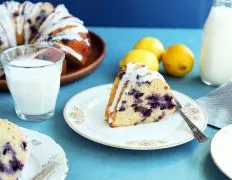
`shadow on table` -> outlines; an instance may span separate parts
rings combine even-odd
[[[209,155],[211,154],[208,154],[203,164],[204,168],[205,178],[206,176],[208,180],[220,180],[218,179],[223,180],[228,180],[229,178],[222,173],[216,166],[213,161],[211,156]]]

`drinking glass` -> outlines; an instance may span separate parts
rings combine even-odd
[[[62,68],[63,61],[65,56],[64,52],[56,48],[47,46],[33,45],[23,45],[8,49],[1,53],[0,59],[3,66],[7,82],[8,87],[13,98],[16,113],[19,118],[25,120],[29,120],[33,121],[44,120],[50,118],[54,116],[56,102],[58,94],[60,87],[60,80]]]

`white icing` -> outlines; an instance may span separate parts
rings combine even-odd
[[[42,23],[38,31],[39,32],[41,33],[42,32],[47,28],[50,28],[52,25],[60,20],[65,17],[70,16],[69,12],[68,11],[63,4],[59,5],[55,8],[55,9],[53,13],[49,14],[45,21]]]
[[[58,42],[52,41],[43,41],[41,42],[36,42],[35,44],[43,45],[46,46],[46,45],[50,46],[54,46],[54,45],[59,47],[60,49],[69,54],[70,54],[78,60],[81,61],[83,59],[82,55],[75,51],[71,48],[67,46],[63,45]]]
[[[24,19],[24,28],[23,26],[24,32],[24,38],[25,44],[28,44],[29,43],[30,33],[30,26],[28,22],[27,23],[27,19],[30,17],[27,17],[31,12],[33,9],[34,8],[34,4],[33,4],[30,2],[27,1],[23,3],[24,9],[24,11],[23,9],[25,15],[23,16],[25,16]]]
[[[68,53],[72,55],[74,57],[80,61],[83,59],[82,55],[75,51],[71,48],[67,46],[54,42],[57,46],[59,46],[62,51],[63,49],[63,51]]]
[[[40,26],[41,21],[36,20],[37,16],[40,14],[41,10],[45,10],[47,16],[53,9],[53,6],[49,3],[43,3],[39,2],[39,3],[34,4],[33,8],[31,8],[30,13],[29,11],[26,15],[25,22],[25,29],[24,27],[25,33],[25,42],[28,43],[29,43],[30,38],[31,36],[31,32],[30,25],[33,25],[36,29],[37,28]],[[30,19],[31,23],[31,24],[28,23],[27,20]]]
[[[111,124],[113,122],[112,118],[109,118],[108,122]]]
[[[16,17],[16,21],[17,27],[16,28],[17,34],[20,34],[20,36],[23,32],[24,19],[25,17],[26,16],[22,15],[23,9],[24,8],[22,4],[18,7],[20,8],[18,10],[19,16]]]
[[[7,1],[4,3],[7,8],[9,11],[9,12],[13,14],[14,12],[18,12],[18,11],[20,4],[19,2],[13,1]]]
[[[24,38],[25,44],[29,44],[30,34],[31,34],[30,31],[30,25],[26,22],[25,21],[24,30]]]
[[[116,106],[121,92],[126,82],[127,84],[127,86],[125,90],[127,93],[128,89],[131,89],[131,86],[137,83],[139,83],[150,82],[155,79],[159,79],[165,82],[164,78],[163,77],[160,73],[153,71],[152,71],[145,66],[138,68],[135,67],[139,65],[139,63],[128,63],[127,66],[126,71],[119,83],[113,102],[110,107],[108,111],[113,112]],[[139,76],[139,78],[136,77]]]
[[[90,43],[88,38],[83,41],[86,43],[89,47],[90,45]]]
[[[3,49],[7,48],[9,46],[9,42],[6,35],[4,30],[2,26],[0,24],[0,38],[3,43]]]
[[[51,39],[55,41],[58,40],[66,39],[69,40],[75,40],[79,41],[83,40],[80,36],[67,34],[57,34],[59,35],[55,35],[50,38],[53,38]]]
[[[15,29],[15,25],[13,21],[12,20],[10,11],[7,9],[5,5],[1,4],[0,7],[0,22],[5,31],[6,34],[9,41],[9,43],[11,46],[15,46],[17,45],[16,42]]]
[[[60,5],[55,8],[54,12],[50,14],[42,24],[39,29],[40,36],[38,37],[37,42],[43,41],[47,39],[49,35],[50,34],[55,31],[55,30],[64,28],[68,26],[74,26],[67,29],[61,30],[63,31],[54,35],[50,36],[52,42],[53,41],[58,41],[63,39],[72,40],[83,41],[83,39],[80,35],[80,33],[88,33],[88,30],[84,27],[83,22],[79,19],[70,15],[68,11],[65,7],[64,5]],[[84,40],[84,41],[88,46],[90,45],[88,40]]]
[[[53,40],[63,40],[61,39],[73,40],[82,41],[83,39],[82,37],[77,34],[80,33],[80,28],[78,27],[74,27],[66,29],[59,33],[49,37]],[[47,38],[47,36],[42,39],[42,37],[41,37],[37,40],[39,41],[43,40]]]
[[[18,16],[12,18],[15,18],[16,28],[17,35],[18,34],[22,34],[24,20],[24,16],[22,15],[23,9],[24,8],[22,3],[21,5],[19,2],[13,1],[7,1],[4,3],[11,14],[13,17],[14,13],[18,13]]]
[[[88,31],[78,20],[78,19],[72,16],[69,17],[64,19],[62,19],[54,24],[49,28],[45,28],[47,29],[45,30],[40,34],[43,36],[45,36],[53,32],[58,29],[64,28],[68,26],[74,26],[78,27],[79,31],[80,32],[87,33]]]

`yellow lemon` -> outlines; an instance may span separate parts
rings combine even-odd
[[[135,49],[130,51],[129,51],[121,61],[120,60],[119,66],[122,67],[126,65],[127,63],[131,62],[136,63],[140,63],[144,64],[150,69],[154,71],[158,71],[159,67],[159,63],[157,58],[154,54],[149,51],[141,49]]]
[[[191,71],[194,65],[194,56],[191,50],[186,46],[182,44],[177,44],[169,47],[163,55],[162,57],[162,61],[164,66],[165,71],[169,74],[173,76],[180,77],[185,75]]]
[[[161,41],[158,39],[151,37],[145,37],[141,39],[135,44],[134,49],[144,49],[149,51],[155,54],[158,59],[159,60],[160,60],[162,55],[164,52],[164,47]]]

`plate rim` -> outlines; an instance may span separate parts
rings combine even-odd
[[[213,152],[212,148],[213,149],[212,147],[214,142],[215,142],[215,137],[219,135],[218,134],[222,133],[220,132],[223,131],[228,128],[232,128],[232,124],[231,124],[229,125],[228,125],[223,128],[222,128],[216,132],[216,133],[212,139],[210,146],[210,154],[214,163],[220,171],[230,179],[232,179],[232,176],[231,176],[223,170],[223,169],[216,160],[215,155],[214,157],[212,150]]]
[[[26,135],[25,131],[30,132],[28,133],[33,133],[33,134],[35,133],[39,135],[41,135],[49,139],[50,142],[51,140],[54,144],[55,145],[63,151],[65,159],[65,163],[66,167],[64,170],[64,175],[59,179],[61,180],[65,180],[67,177],[69,170],[69,164],[68,160],[67,155],[62,146],[55,140],[51,137],[46,134],[40,132],[35,130],[30,129],[20,126],[20,127],[22,130],[24,134],[25,135]],[[31,155],[30,149],[29,152]]]
[[[68,126],[78,134],[85,138],[97,143],[111,147],[123,149],[134,150],[155,150],[171,148],[177,146],[184,144],[193,140],[194,138],[194,136],[193,135],[188,138],[183,139],[181,142],[174,143],[157,147],[158,146],[133,146],[117,145],[110,143],[104,142],[94,137],[91,137],[80,131],[71,124],[68,120],[68,118],[66,113],[69,103],[76,97],[74,96],[78,96],[79,94],[84,92],[98,87],[98,88],[106,86],[112,86],[113,84],[111,83],[109,84],[104,84],[92,87],[89,88],[79,92],[72,96],[66,103],[63,110],[63,114],[65,122],[69,125]],[[204,116],[205,122],[201,129],[202,131],[206,129],[208,122],[208,115],[204,109],[194,100],[190,97],[178,91],[174,90],[171,91],[179,93],[187,97],[196,103],[200,108],[201,109]]]

